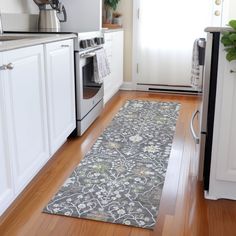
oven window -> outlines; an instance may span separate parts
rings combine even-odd
[[[83,67],[82,69],[83,77],[83,98],[85,99],[89,99],[93,97],[97,94],[101,87],[101,84],[95,83],[94,80],[94,70],[93,61],[93,57],[86,59],[86,63]]]

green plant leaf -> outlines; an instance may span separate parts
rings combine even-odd
[[[229,47],[225,47],[227,48],[223,49],[227,52],[231,51],[234,47],[232,46]]]
[[[232,42],[236,42],[236,33],[231,33],[229,36],[229,38]]]
[[[228,32],[224,32],[222,38],[221,37],[221,42],[225,47],[225,49],[223,49],[227,52],[226,54],[226,58],[229,62],[235,60],[236,60],[236,32]],[[229,26],[230,26],[236,31],[236,20],[230,20],[229,22]]]
[[[235,48],[231,48],[233,49],[229,50],[226,56],[226,59],[230,62],[234,60],[236,60],[236,49]]]
[[[104,0],[104,3],[105,5],[110,7],[115,11],[117,7],[117,5],[120,0]]]
[[[232,41],[230,40],[229,36],[224,35],[221,39],[222,44],[225,46],[231,46],[232,45]]]
[[[230,26],[235,30],[236,30],[236,20],[230,20],[229,23]]]

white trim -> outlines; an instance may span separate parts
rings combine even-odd
[[[149,90],[153,91],[164,90],[169,91],[167,90],[173,91],[177,91],[190,92],[194,92],[201,93],[201,90],[190,86],[189,87],[183,86],[175,86],[159,85],[155,85],[141,84],[137,84],[136,86],[136,90],[139,91],[151,91]]]
[[[204,198],[208,200],[216,200],[220,199],[214,196],[209,195],[209,192],[208,191],[204,191]]]
[[[135,87],[134,83],[132,82],[123,82],[123,83],[120,88],[120,90],[130,90],[128,91],[136,90]]]

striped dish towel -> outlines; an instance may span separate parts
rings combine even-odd
[[[104,49],[103,48],[95,51],[95,55],[93,60],[94,66],[94,82],[99,84],[103,83],[103,78],[110,74],[110,68],[106,54]]]
[[[199,59],[199,48],[198,44],[199,38],[195,40],[193,45],[192,62],[191,79],[191,83],[192,87],[198,88],[199,87],[201,83],[200,78],[201,80],[200,76],[200,72]]]

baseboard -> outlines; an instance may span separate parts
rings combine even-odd
[[[123,82],[123,83],[120,88],[120,90],[133,91],[141,91],[154,92],[165,93],[184,94],[197,95],[201,95],[201,91],[199,91],[191,87],[183,86],[184,87],[178,86],[168,86],[152,85],[136,84],[132,82]]]
[[[123,83],[120,88],[120,90],[127,90],[132,91],[130,90],[135,90],[135,87],[133,83],[131,82],[123,82]]]

